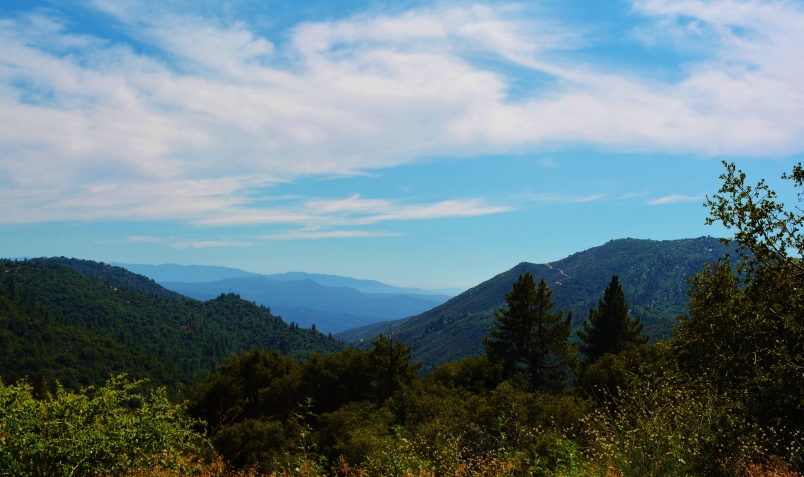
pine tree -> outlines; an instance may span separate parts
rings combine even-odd
[[[646,343],[649,337],[641,335],[644,326],[641,323],[641,318],[630,319],[628,312],[628,308],[625,297],[617,275],[613,275],[612,280],[605,289],[603,299],[598,301],[598,309],[590,309],[588,320],[583,323],[583,330],[578,331],[578,336],[584,344],[580,349],[586,360],[585,365],[591,364],[606,353],[615,354],[631,346],[641,345]]]
[[[563,311],[552,312],[555,302],[550,300],[552,292],[543,279],[536,286],[533,274],[528,273],[519,276],[510,293],[506,294],[507,309],[501,308],[495,315],[495,327],[489,330],[490,335],[484,339],[487,355],[492,359],[500,359],[505,363],[507,368],[523,372],[531,391],[556,391],[562,389],[566,378],[566,371],[573,365],[573,347],[568,341],[571,323],[571,312],[565,317]]]

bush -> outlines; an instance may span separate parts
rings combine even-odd
[[[659,476],[722,475],[729,474],[780,449],[780,434],[773,429],[760,427],[747,421],[740,403],[726,394],[716,392],[708,383],[685,381],[681,378],[667,376],[658,378],[642,377],[625,389],[621,389],[613,407],[599,409],[589,417],[587,439],[590,454],[595,461],[612,466],[621,476]]]
[[[10,386],[0,384],[0,475],[29,476],[66,476],[71,475],[94,476],[122,475],[138,469],[155,468],[171,469],[191,464],[185,456],[198,453],[204,443],[191,429],[195,422],[182,417],[182,407],[171,404],[163,387],[141,395],[134,391],[142,386],[142,381],[129,382],[121,376],[109,380],[105,386],[98,389],[88,388],[76,393],[66,391],[59,386],[54,396],[47,395],[40,399],[34,399],[31,386],[22,381]]]

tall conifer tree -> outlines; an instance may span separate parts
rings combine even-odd
[[[502,359],[510,368],[523,371],[532,391],[555,391],[563,388],[567,369],[571,366],[573,358],[573,347],[568,341],[570,334],[571,312],[565,317],[563,311],[553,312],[554,302],[550,300],[552,292],[543,279],[536,286],[533,274],[528,273],[519,276],[510,293],[506,294],[508,308],[495,313],[495,327],[489,330],[490,335],[484,339],[487,355],[493,359]]]
[[[628,312],[628,308],[625,297],[617,275],[613,275],[612,280],[605,289],[603,299],[599,300],[597,309],[590,309],[588,320],[583,323],[583,330],[578,331],[578,335],[582,342],[581,351],[586,357],[586,365],[591,364],[606,353],[617,353],[631,346],[645,344],[650,337],[641,335],[644,326],[641,323],[641,318],[630,319]]]

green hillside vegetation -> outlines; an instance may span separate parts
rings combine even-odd
[[[207,302],[174,299],[122,287],[114,283],[80,274],[70,268],[30,261],[22,262],[0,261],[2,287],[8,288],[13,281],[23,294],[31,295],[48,316],[58,316],[60,324],[84,330],[75,336],[95,337],[109,349],[137,351],[139,358],[131,362],[160,363],[163,370],[150,375],[160,383],[162,378],[176,380],[169,384],[176,389],[200,381],[231,355],[244,352],[253,348],[276,349],[296,359],[304,359],[312,352],[328,353],[339,349],[338,342],[316,331],[286,324],[267,309],[244,300],[233,294],[223,295]],[[48,369],[57,374],[55,366],[42,361],[47,354],[41,354],[29,347],[17,358],[29,362],[24,371],[28,373]],[[37,350],[56,346],[47,343],[47,329],[32,327],[30,341],[43,344]],[[102,359],[102,355],[88,353],[83,359]],[[124,370],[137,377],[141,374],[130,368]],[[97,375],[89,381],[98,385]],[[81,383],[87,385],[86,375]]]
[[[184,417],[181,406],[170,403],[164,389],[143,389],[142,383],[115,378],[99,389],[89,389],[74,394],[59,387],[53,394],[42,394],[23,381],[10,386],[0,383],[0,462],[0,475],[19,477],[117,476],[164,469],[186,475],[196,467],[188,455],[198,455],[205,444],[192,430],[193,422]]]
[[[43,257],[29,260],[31,262],[46,265],[62,266],[70,268],[81,275],[97,278],[103,281],[111,283],[118,287],[122,287],[175,300],[184,300],[188,297],[162,287],[151,279],[141,275],[133,273],[121,267],[93,261],[62,257]]]
[[[53,391],[56,380],[69,390],[93,384],[102,384],[112,375],[123,373],[140,378],[149,377],[153,384],[170,385],[183,379],[181,369],[169,363],[141,353],[131,346],[123,344],[110,337],[67,323],[63,317],[51,313],[34,299],[30,292],[9,281],[0,291],[0,376],[5,383],[13,383],[22,377],[37,378],[44,384],[48,383]]]
[[[472,288],[432,310],[405,320],[349,330],[336,334],[339,339],[353,343],[363,339],[366,345],[380,332],[388,333],[389,326],[393,326],[393,336],[412,346],[415,359],[424,363],[424,370],[430,370],[439,364],[484,353],[482,341],[492,324],[494,313],[505,304],[505,295],[521,275],[530,273],[538,280],[543,278],[552,290],[557,309],[571,311],[573,315],[573,329],[577,330],[588,317],[589,310],[595,306],[613,275],[617,275],[629,303],[631,316],[640,318],[645,327],[644,332],[653,342],[671,337],[679,315],[685,315],[689,303],[687,278],[694,276],[704,263],[717,261],[728,250],[717,238],[702,237],[695,239],[661,241],[630,239],[613,240],[601,246],[571,255],[559,261],[548,264],[535,264],[524,262]]]

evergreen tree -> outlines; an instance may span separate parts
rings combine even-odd
[[[507,309],[501,308],[495,315],[495,327],[489,330],[490,335],[483,339],[487,355],[494,360],[502,360],[509,370],[523,371],[531,391],[556,391],[563,388],[567,369],[572,366],[573,356],[573,347],[568,341],[571,323],[571,312],[565,317],[563,311],[552,312],[555,302],[550,300],[552,292],[543,279],[536,286],[533,274],[528,273],[519,276],[510,293],[506,294]]]
[[[578,331],[578,336],[584,344],[581,348],[581,352],[586,357],[586,365],[593,363],[602,356],[607,353],[615,354],[629,347],[645,344],[650,337],[641,335],[643,328],[640,318],[630,319],[628,312],[628,308],[625,297],[617,275],[613,275],[612,280],[605,289],[603,299],[599,300],[597,309],[590,309],[588,320],[583,323],[583,330]]]

